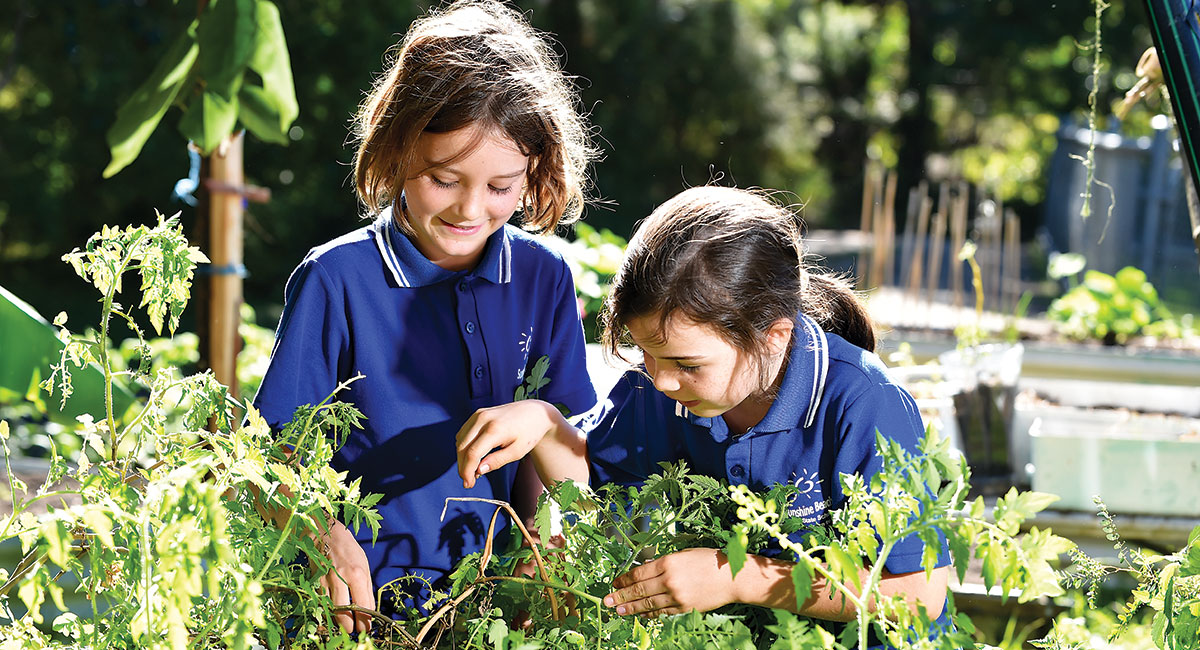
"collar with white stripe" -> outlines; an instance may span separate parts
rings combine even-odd
[[[441,268],[425,257],[395,223],[392,206],[387,206],[371,225],[372,236],[390,274],[397,287],[419,287],[428,286],[462,274]],[[482,258],[469,275],[485,279],[497,285],[511,282],[511,246],[507,228],[503,227],[489,237]]]
[[[802,312],[796,319],[788,365],[776,399],[760,422],[751,428],[756,433],[786,431],[801,427],[807,428],[813,425],[821,403],[828,373],[829,358],[827,337],[820,325]],[[697,425],[712,427],[712,418],[697,417],[677,402],[675,410],[675,415],[687,418]]]

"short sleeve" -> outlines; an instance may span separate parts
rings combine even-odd
[[[276,334],[276,340],[269,366],[253,403],[273,430],[278,430],[291,421],[295,408],[307,404],[314,405],[326,400],[340,381],[339,363],[345,358],[348,347],[348,333],[343,298],[317,260],[307,258],[290,276],[285,291],[285,306]]]
[[[646,447],[644,423],[645,410],[641,402],[646,396],[637,371],[630,370],[618,380],[607,397],[579,425],[587,436],[590,482],[594,486],[610,483],[625,485],[641,484],[658,468]]]
[[[876,430],[885,437],[900,443],[905,450],[911,453],[918,453],[919,441],[924,431],[919,411],[912,397],[896,384],[885,383],[876,385],[853,401],[844,414],[835,477],[844,474],[858,474],[868,480],[882,469],[882,461],[875,448]],[[893,574],[922,571],[921,562],[925,546],[915,533],[899,541],[894,547],[884,566]],[[948,546],[940,530],[938,536],[940,546],[937,567],[949,564]],[[841,503],[844,499],[839,480],[836,484],[835,501]]]
[[[597,398],[587,370],[585,343],[572,276],[569,267],[560,260],[560,273],[554,289],[555,300],[552,319],[549,329],[549,343],[543,353],[550,357],[550,381],[541,396],[544,401],[565,407],[570,415],[576,415],[586,412],[596,404]]]

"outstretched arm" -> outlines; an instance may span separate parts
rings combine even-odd
[[[582,432],[570,425],[556,407],[541,400],[523,400],[476,411],[458,432],[456,442],[459,473],[467,488],[473,487],[477,479],[487,473],[529,455],[542,482],[548,486],[566,479],[586,483],[589,478],[586,438]]]
[[[851,621],[857,613],[853,603],[843,598],[821,577],[813,581],[811,597],[798,607],[791,576],[793,563],[757,555],[749,555],[741,571],[733,578],[726,555],[718,550],[698,548],[672,553],[637,567],[614,580],[615,589],[603,601],[622,615],[641,614],[652,616],[682,613],[694,610],[707,611],[731,603],[738,602],[788,610],[805,616],[838,621]],[[934,568],[927,580],[924,571],[902,574],[883,573],[880,590],[885,596],[904,595],[913,609],[922,604],[931,618],[939,617],[944,604],[949,567]]]

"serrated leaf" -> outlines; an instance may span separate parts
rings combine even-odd
[[[745,524],[738,524],[734,526],[733,532],[730,536],[724,550],[730,565],[732,576],[736,577],[737,573],[743,568],[747,558],[747,547],[749,543],[747,527]]]
[[[537,532],[542,546],[548,546],[552,535],[553,517],[551,502],[547,499],[540,499],[535,514],[535,524],[537,527]]]
[[[959,582],[963,582],[968,567],[970,556],[970,541],[955,531],[950,531],[947,535],[947,541],[950,548],[951,556],[958,578]]]
[[[792,568],[791,574],[792,582],[796,595],[798,608],[803,607],[806,601],[810,598],[812,591],[811,587],[813,578],[813,570],[805,561],[799,561]]]
[[[196,22],[193,22],[177,39],[163,56],[151,74],[125,103],[118,109],[115,122],[105,135],[113,158],[102,174],[104,178],[110,178],[137,158],[143,146],[179,93],[199,52],[195,34]],[[73,257],[72,265],[79,269]]]

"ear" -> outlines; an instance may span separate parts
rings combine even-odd
[[[793,320],[788,318],[780,318],[773,322],[768,328],[766,332],[767,351],[772,356],[780,354],[787,350],[794,331],[795,324]]]

